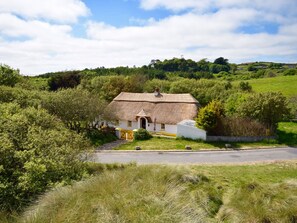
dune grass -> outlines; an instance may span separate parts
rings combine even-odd
[[[268,78],[255,79],[249,80],[248,81],[252,87],[252,90],[256,92],[268,92],[272,91],[277,92],[282,92],[285,96],[290,97],[297,95],[297,87],[296,89],[297,83],[297,75],[293,76],[280,76]],[[239,84],[240,81],[235,81],[234,84]]]
[[[70,222],[74,223],[79,222],[140,222],[144,223],[157,222],[243,222],[297,222],[297,161],[268,164],[225,166],[165,166],[161,165],[139,166],[133,166],[119,170],[108,171],[98,176],[84,182],[80,182],[75,185],[57,189],[41,197],[37,204],[28,209],[18,220],[25,223]]]

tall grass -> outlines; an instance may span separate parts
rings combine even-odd
[[[53,222],[57,223],[64,222],[117,222],[121,223],[130,222],[161,222],[195,222],[296,222],[297,216],[297,161],[263,165],[223,166],[133,166],[123,169],[107,171],[98,176],[75,185],[57,189],[44,195],[36,204],[25,212],[20,220],[21,222],[40,223]]]
[[[202,206],[195,202],[195,197],[191,198],[184,184],[180,184],[180,176],[179,172],[167,167],[153,168],[149,166],[143,167],[127,169],[123,171],[116,171],[107,173],[88,181],[79,183],[73,187],[67,187],[59,189],[44,196],[37,205],[25,213],[25,222],[32,222],[36,223],[53,222],[132,222],[205,222],[207,213]]]

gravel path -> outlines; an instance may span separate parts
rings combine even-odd
[[[96,150],[111,150],[116,147],[123,144],[127,143],[127,141],[125,140],[118,140],[113,142],[107,143],[105,144],[96,148]]]

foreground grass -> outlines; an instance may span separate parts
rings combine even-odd
[[[220,150],[225,148],[225,142],[218,142],[210,143],[185,139],[177,139],[163,138],[153,137],[152,139],[143,141],[137,141],[129,142],[118,147],[114,150],[135,150],[135,146],[140,146],[142,150],[185,150],[186,145],[191,147],[193,151],[202,150]],[[246,148],[252,148],[273,147],[289,145],[290,146],[297,146],[297,122],[281,122],[278,126],[278,140],[267,141],[251,143],[231,143],[232,147],[235,148],[245,149]]]
[[[108,172],[76,185],[57,189],[41,197],[38,203],[23,214],[19,221],[24,222],[44,223],[51,222],[59,223],[64,222],[140,222],[144,223],[157,222],[259,222],[297,222],[297,161],[294,162],[282,162],[273,164],[229,166],[134,166],[120,170]]]
[[[255,79],[247,81],[251,84],[253,90],[256,92],[268,92],[272,91],[277,92],[282,92],[285,96],[289,97],[297,95],[297,88],[294,86],[297,86],[297,76],[276,76],[278,77],[267,78]],[[234,83],[238,83],[241,81],[238,81]]]

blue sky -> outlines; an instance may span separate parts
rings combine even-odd
[[[23,74],[32,75],[53,71],[103,67],[126,66],[141,66],[148,63],[153,59],[163,59],[183,56],[197,61],[205,57],[210,61],[222,56],[235,63],[255,61],[297,62],[297,0],[291,0],[149,0],[44,0],[6,0],[0,2],[0,62],[20,69]]]

